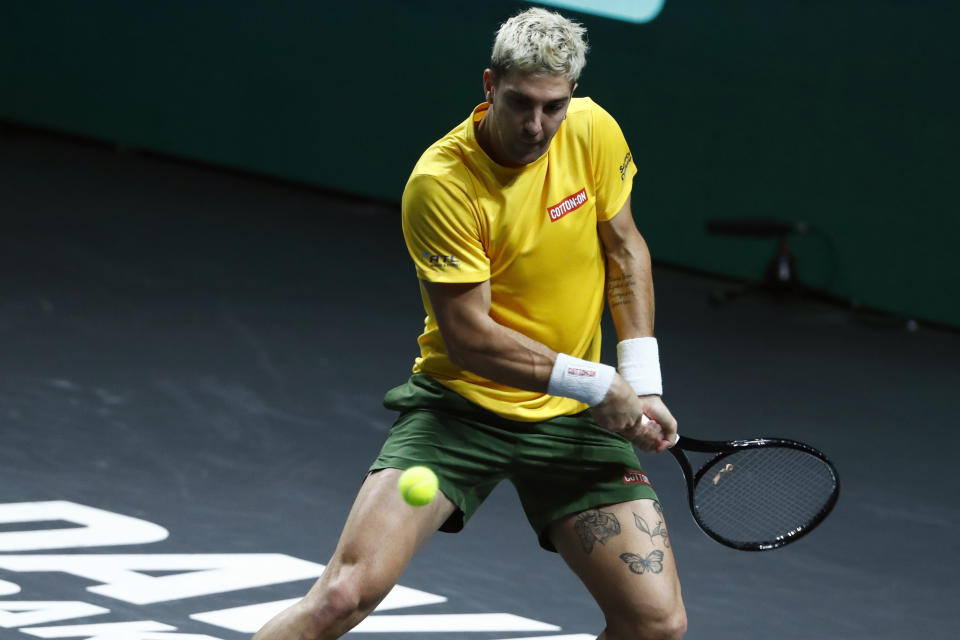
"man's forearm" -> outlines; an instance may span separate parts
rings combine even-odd
[[[618,250],[607,254],[607,267],[606,288],[607,302],[620,340],[653,335],[655,307],[650,255],[645,242],[640,238]]]
[[[448,353],[453,363],[462,368],[488,379],[517,388],[540,392],[546,391],[557,354],[547,346],[516,331],[489,319],[470,334],[470,338],[457,345],[448,343]]]

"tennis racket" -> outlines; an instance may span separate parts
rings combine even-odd
[[[720,543],[739,550],[760,551],[775,549],[796,541],[811,531],[827,517],[836,503],[839,495],[839,477],[836,469],[823,453],[811,446],[794,440],[771,438],[725,441],[704,441],[680,436],[670,451],[681,467],[687,486],[689,507],[698,526],[709,536]],[[695,471],[685,452],[710,454]]]

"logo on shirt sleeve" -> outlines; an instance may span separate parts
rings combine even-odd
[[[579,191],[565,198],[555,205],[548,207],[547,211],[551,221],[554,222],[571,212],[577,209],[587,202],[588,197],[584,188]]]
[[[621,181],[625,181],[627,171],[632,160],[632,155],[628,152],[625,156],[623,161],[619,168],[620,173],[621,177]]]
[[[423,251],[421,254],[421,259],[428,263],[429,267],[433,269],[438,269],[455,268],[459,269],[461,264],[455,255],[433,254],[428,251]]]

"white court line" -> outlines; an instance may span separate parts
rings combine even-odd
[[[537,636],[519,638],[499,639],[502,640],[595,640],[597,635],[591,634],[569,634],[567,635]]]
[[[298,602],[301,598],[294,598],[193,614],[190,618],[205,623],[243,633],[254,633],[273,617],[294,603]],[[381,611],[400,608],[420,606],[446,602],[448,598],[396,584],[382,602],[377,606],[376,611]]]
[[[488,614],[446,614],[424,615],[374,615],[367,618],[352,631],[367,633],[425,632],[461,632],[538,631],[559,631],[561,627],[505,613],[492,613]]]

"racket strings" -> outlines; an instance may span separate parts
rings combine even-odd
[[[728,540],[744,544],[773,542],[810,523],[822,510],[834,492],[836,481],[831,468],[816,456],[796,449],[771,447],[740,451],[710,464],[704,471],[695,489],[695,506],[702,525]]]

